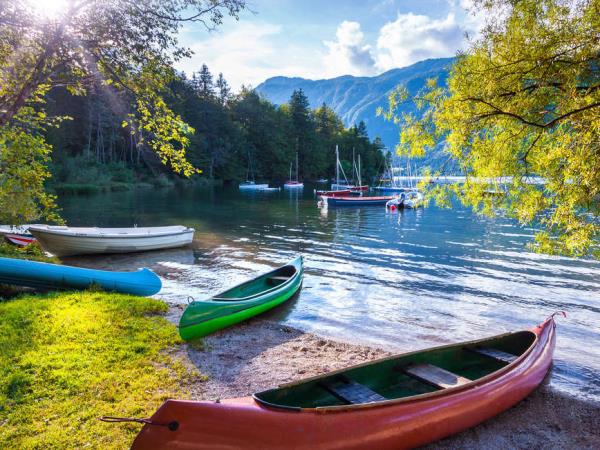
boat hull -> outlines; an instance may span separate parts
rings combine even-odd
[[[408,190],[407,188],[399,187],[392,187],[380,186],[376,186],[378,187],[374,187],[371,189],[376,190],[382,192],[403,192]]]
[[[240,190],[263,190],[269,188],[269,184],[240,184],[239,187]]]
[[[375,206],[384,205],[390,200],[394,198],[393,196],[367,197],[331,197],[325,196],[322,198],[326,199],[327,205],[329,207],[359,206]]]
[[[315,191],[315,194],[319,197],[324,196],[339,197],[346,196],[350,196],[352,193],[352,191],[348,189],[344,190],[332,190],[334,191],[319,190]]]
[[[32,228],[28,229],[39,242],[44,249],[55,256],[67,256],[89,254],[102,254],[129,253],[174,248],[185,246],[191,244],[194,233],[194,229],[186,229],[168,234],[163,233],[144,235],[143,234],[122,236],[112,235],[92,235],[88,236],[83,233],[65,233],[64,231],[46,228]]]
[[[369,449],[395,450],[420,446],[446,437],[474,426],[510,408],[526,397],[542,382],[550,367],[555,343],[554,321],[550,319],[532,330],[538,337],[531,351],[504,371],[480,384],[441,395],[423,396],[392,401],[325,409],[276,408],[263,406],[250,397],[214,402],[201,402],[170,400],[164,403],[140,432],[133,444],[133,449],[234,449],[251,448],[270,449],[365,450]],[[178,425],[173,432],[165,424]]]
[[[243,321],[276,307],[290,298],[298,291],[302,283],[303,269],[302,256],[290,262],[287,266],[294,266],[295,274],[286,283],[262,293],[257,294],[246,300],[240,301],[229,300],[225,301],[195,301],[189,304],[180,321],[179,332],[182,339],[189,340],[201,337]],[[256,278],[260,279],[269,275],[266,274]]]
[[[30,287],[39,289],[56,290],[86,289],[93,285],[100,286],[103,290],[142,296],[150,296],[161,290],[161,282],[159,277],[148,269],[141,269],[135,272],[114,272],[82,268],[24,260],[5,258],[0,258],[0,283]]]

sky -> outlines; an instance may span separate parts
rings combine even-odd
[[[188,74],[199,70],[204,62],[215,75],[221,72],[236,92],[243,85],[255,87],[267,78],[280,75],[313,79],[333,78],[342,75],[373,76],[394,68],[404,67],[425,59],[452,56],[467,45],[467,36],[475,37],[482,24],[482,16],[472,13],[471,0],[248,0],[248,10],[241,13],[238,21],[228,17],[217,30],[208,31],[200,24],[186,24],[179,34],[180,43],[194,50],[192,58],[178,62],[176,67]]]

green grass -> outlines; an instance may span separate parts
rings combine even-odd
[[[0,303],[0,426],[0,449],[96,448],[103,449],[128,448],[141,426],[134,424],[109,424],[97,420],[102,415],[126,417],[149,417],[166,398],[186,398],[184,387],[201,376],[172,355],[173,349],[181,343],[175,327],[160,315],[168,309],[163,302],[147,298],[92,292],[25,296]]]
[[[0,240],[0,257],[13,258],[25,259],[44,262],[59,263],[59,258],[47,256],[37,242],[32,243],[22,247],[11,244]]]

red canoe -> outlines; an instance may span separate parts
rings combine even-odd
[[[394,450],[424,445],[469,428],[506,410],[525,398],[542,382],[550,367],[555,343],[555,324],[552,316],[543,323],[532,329],[459,344],[439,347],[378,360],[287,385],[247,397],[214,402],[168,400],[148,419],[132,445],[134,449],[298,449],[363,449]]]

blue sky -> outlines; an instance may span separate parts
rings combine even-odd
[[[178,63],[177,67],[187,73],[197,70],[205,62],[214,74],[221,72],[236,91],[242,84],[256,86],[267,78],[278,75],[295,76],[314,79],[329,78],[343,75],[372,76],[397,67],[402,67],[427,58],[451,56],[466,45],[465,32],[475,36],[482,22],[480,17],[469,12],[470,0],[351,0],[347,1],[307,0],[249,0],[249,10],[242,13],[238,21],[228,18],[218,30],[209,32],[199,24],[187,25],[180,32],[180,42],[194,50],[194,57]]]

